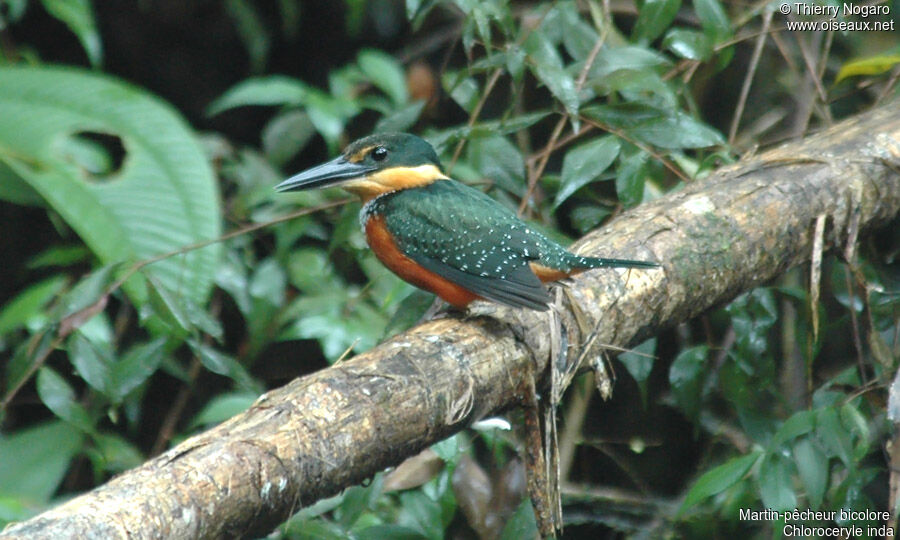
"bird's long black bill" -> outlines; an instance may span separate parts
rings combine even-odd
[[[662,265],[654,262],[620,259],[596,258],[587,258],[594,263],[595,268],[609,267],[620,268],[644,268],[648,269],[653,268],[658,268]]]
[[[276,185],[275,190],[280,192],[304,190],[328,186],[363,176],[375,170],[373,166],[350,162],[343,155],[335,159],[306,170]]]

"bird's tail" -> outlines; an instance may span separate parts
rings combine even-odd
[[[623,259],[602,258],[590,257],[577,257],[576,266],[586,269],[591,268],[642,268],[647,269],[661,267],[658,263],[647,261],[643,261]]]

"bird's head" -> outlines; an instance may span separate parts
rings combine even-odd
[[[339,157],[306,170],[284,181],[274,188],[278,191],[293,191],[334,186],[339,186],[359,196],[365,201],[384,193],[427,185],[439,179],[445,178],[437,154],[429,143],[417,136],[404,133],[381,133],[362,138],[349,145]]]

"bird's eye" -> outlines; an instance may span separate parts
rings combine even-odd
[[[371,154],[373,159],[376,161],[382,161],[386,158],[388,154],[388,150],[383,146],[379,146],[374,149]]]

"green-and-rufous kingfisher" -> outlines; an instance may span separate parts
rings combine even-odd
[[[577,256],[533,229],[508,209],[481,192],[445,175],[437,154],[431,145],[417,136],[404,133],[380,133],[363,138],[349,145],[339,157],[295,175],[275,187],[279,192],[338,186],[360,197],[363,203],[360,219],[368,244],[382,263],[405,281],[434,293],[453,306],[463,309],[475,299],[486,299],[510,306],[547,310],[552,299],[542,283],[556,281],[589,269],[605,267],[654,268],[660,266],[652,262]]]

